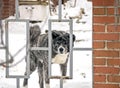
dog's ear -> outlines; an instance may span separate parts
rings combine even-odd
[[[70,38],[70,34],[66,33],[65,36],[67,39],[68,37],[68,42]],[[76,39],[76,38],[74,34],[73,35],[73,43]]]
[[[73,41],[77,40],[76,39],[76,37],[73,33]]]
[[[55,31],[52,31],[52,38],[54,39],[60,36],[60,35],[57,31],[53,30]]]

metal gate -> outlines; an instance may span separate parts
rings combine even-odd
[[[29,24],[30,20],[28,19],[20,19],[19,16],[19,2],[20,1],[16,0],[16,4],[15,6],[16,10],[16,14],[15,19],[10,19],[6,20],[5,27],[5,42],[6,46],[5,44],[6,54],[6,61],[9,61],[10,54],[9,53],[9,32],[8,28],[9,30],[9,25],[12,21],[13,23],[16,22],[23,22],[25,23],[25,27],[23,27],[27,29],[25,31],[26,35],[26,41],[25,46],[22,47],[25,47],[25,51],[26,55],[24,58],[27,58],[27,63],[26,67],[27,73],[24,77],[24,75],[12,75],[10,74],[9,63],[6,63],[6,77],[9,78],[15,78],[16,80],[16,88],[20,88],[20,79],[23,78],[29,78],[30,70],[30,64],[29,53],[30,55],[29,51],[32,50],[47,50],[49,53],[48,58],[49,56],[49,61],[48,59],[49,65],[49,69],[48,67],[49,74],[49,78],[52,79],[59,79],[60,81],[60,88],[63,88],[63,80],[68,79],[72,79],[73,77],[73,51],[91,51],[92,53],[92,47],[90,48],[78,48],[80,47],[73,48],[72,44],[73,40],[73,20],[71,19],[62,19],[62,1],[60,0],[59,1],[58,19],[48,19],[48,34],[49,38],[48,43],[49,41],[49,47],[30,47],[30,40],[29,42],[30,38],[29,29],[30,25]],[[51,63],[52,65],[51,61],[52,55],[50,54],[52,54],[51,50],[52,48],[51,43],[52,45],[51,41],[52,37],[51,39],[52,23],[56,23],[57,22],[62,23],[60,22],[65,22],[69,24],[70,42],[70,57],[69,62],[70,60],[69,65],[70,70],[69,72],[69,76],[59,76],[55,77],[57,76],[52,76],[51,73],[51,68],[52,70]]]

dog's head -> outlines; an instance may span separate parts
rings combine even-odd
[[[69,52],[70,50],[70,34],[68,33],[66,33],[62,31],[52,31],[52,37],[53,41],[52,48],[54,53],[59,54],[65,54]],[[74,33],[72,37],[73,43],[72,45],[74,45],[75,37]]]

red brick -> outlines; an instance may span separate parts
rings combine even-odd
[[[106,80],[106,76],[104,75],[94,75],[94,81],[97,82],[105,82]]]
[[[119,84],[94,84],[94,88],[119,88]]]
[[[105,42],[100,42],[94,41],[93,43],[93,47],[94,49],[98,49],[105,48]]]
[[[94,56],[95,57],[119,57],[119,51],[109,50],[94,50],[94,54],[93,52]]]
[[[120,6],[118,9],[118,15],[120,15]]]
[[[104,58],[94,58],[94,65],[105,65],[106,63],[106,59]]]
[[[120,65],[120,58],[118,59],[107,59],[107,65],[111,66]]]
[[[120,42],[107,42],[107,47],[109,48],[111,48],[116,49],[114,48],[120,49]]]
[[[120,69],[119,68],[111,67],[94,67],[94,73],[105,74],[119,74]]]
[[[110,32],[120,32],[120,25],[117,25],[117,27],[114,25],[108,25],[107,27],[107,31]]]
[[[114,0],[93,0],[93,5],[96,6],[113,6],[114,4]]]
[[[105,15],[105,8],[94,8],[93,11],[94,15]]]
[[[120,76],[114,75],[109,75],[108,78],[108,82],[120,83]]]
[[[114,15],[114,8],[107,8],[107,15]]]
[[[94,6],[114,6],[114,0],[92,0]]]
[[[94,33],[93,38],[95,40],[119,40],[119,33]]]
[[[103,25],[94,25],[93,27],[93,31],[96,32],[105,32],[105,26]]]
[[[114,23],[115,21],[115,17],[113,16],[94,16],[93,21],[96,23],[104,23],[102,24]]]

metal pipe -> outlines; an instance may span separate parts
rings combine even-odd
[[[70,57],[70,78],[73,78],[73,21],[74,20],[70,19],[70,45],[69,43],[70,47],[70,55],[69,53]]]
[[[27,75],[25,76],[29,77],[30,73],[30,51],[29,53],[30,49],[30,32],[29,28],[30,30],[29,25],[29,21],[27,21],[26,26],[26,36],[27,34],[26,39],[27,37],[26,46],[26,53],[27,61],[27,65],[26,67]]]
[[[61,77],[60,82],[60,88],[63,88],[63,79]]]
[[[92,48],[73,48],[73,50],[78,51],[92,51],[94,49]]]
[[[58,13],[59,11],[58,15],[59,17],[58,18],[60,22],[62,18],[62,2],[63,1],[59,0],[58,7]]]
[[[9,42],[8,35],[8,21],[5,21],[5,42],[6,46],[5,44],[6,50],[6,62],[9,60],[9,50],[8,52],[9,47],[8,44],[9,46],[8,40]],[[6,63],[6,66],[7,66],[6,69],[6,77],[9,77],[9,66],[8,68],[9,64],[10,63]]]
[[[51,20],[48,20],[48,50],[49,48],[48,55],[48,75],[50,79],[51,75],[51,64],[52,52],[52,44],[51,46],[52,42],[51,44],[52,39],[52,35],[51,30],[52,30],[51,25]]]
[[[15,9],[16,19],[19,19],[19,1],[17,0],[15,0]]]
[[[46,51],[50,49],[47,47],[31,47],[30,51],[31,50],[42,50]]]
[[[16,78],[16,85],[17,83],[16,87],[19,88],[20,88],[20,79],[18,78]]]

